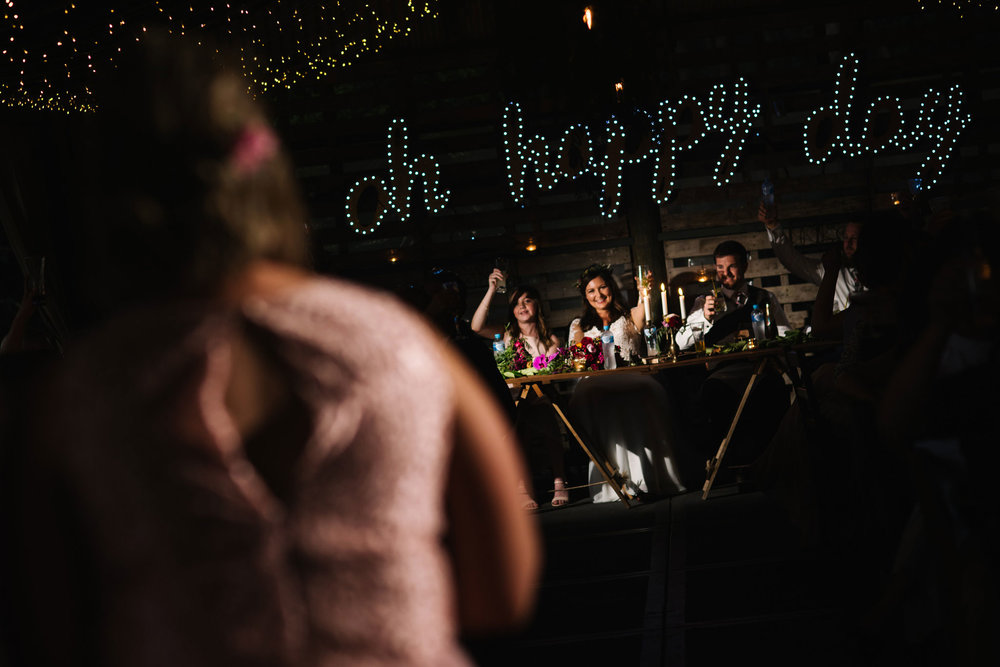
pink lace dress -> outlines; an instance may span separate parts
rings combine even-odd
[[[389,297],[337,281],[316,280],[293,293],[246,302],[239,313],[220,313],[192,304],[135,312],[111,323],[72,354],[58,388],[62,419],[53,453],[83,519],[101,593],[98,626],[102,664],[114,666],[279,665],[468,665],[458,642],[452,575],[446,550],[443,496],[450,454],[451,386],[432,350],[430,329]],[[231,344],[236,326],[256,331],[279,359],[308,414],[306,437],[293,468],[293,482],[283,500],[273,493],[250,461],[224,402],[233,357]],[[360,322],[392,322],[400,337],[373,336]]]

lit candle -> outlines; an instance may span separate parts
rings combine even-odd
[[[667,293],[665,284],[661,282],[661,302],[662,314],[664,318],[668,314],[667,301]]]
[[[684,298],[684,293],[682,288],[678,286],[678,294],[680,306],[680,316],[682,321],[686,320],[686,312]]]
[[[643,290],[643,294],[642,301],[643,301],[645,318],[646,322],[649,323],[651,319],[650,306],[649,298],[647,290]]]

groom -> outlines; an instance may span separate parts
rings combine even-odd
[[[748,284],[745,277],[748,266],[748,253],[738,241],[728,240],[719,244],[714,251],[718,297],[711,294],[699,296],[695,301],[685,327],[678,332],[676,342],[683,349],[694,345],[690,324],[703,322],[707,346],[731,342],[742,332],[752,332],[750,314],[755,303],[761,311],[770,305],[770,314],[779,336],[790,330],[789,322],[777,297],[769,291]],[[728,427],[757,361],[740,360],[714,363],[698,392],[695,408],[708,422],[702,423],[696,438],[706,454],[713,455]],[[762,451],[788,405],[788,392],[781,377],[774,373],[764,373],[758,380],[734,437],[735,445],[726,456],[727,464],[749,464]]]
[[[676,342],[683,349],[689,347],[694,343],[690,324],[704,323],[705,341],[708,346],[732,342],[741,331],[752,331],[750,316],[754,303],[763,311],[769,304],[771,317],[776,327],[778,336],[783,335],[790,327],[782,306],[774,293],[748,284],[745,277],[748,266],[748,253],[742,244],[732,239],[721,243],[715,248],[714,255],[717,283],[720,287],[718,297],[711,294],[699,296],[695,301],[687,321],[688,326],[677,333]]]

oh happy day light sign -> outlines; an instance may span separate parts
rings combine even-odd
[[[557,138],[525,135],[522,110],[516,101],[505,106],[502,122],[506,184],[513,203],[524,206],[532,179],[538,189],[547,190],[588,173],[597,176],[600,183],[599,208],[606,217],[621,213],[623,173],[627,165],[643,163],[652,165],[650,192],[654,203],[665,204],[674,192],[679,158],[711,134],[721,135],[724,143],[714,167],[713,182],[720,187],[732,181],[750,130],[761,114],[761,106],[750,101],[748,83],[741,78],[731,85],[717,84],[703,97],[686,96],[661,102],[655,112],[645,112],[650,125],[635,150],[627,150],[625,127],[613,117],[607,121],[599,151],[590,127],[580,124],[569,127]],[[807,161],[820,165],[837,153],[849,158],[894,151],[927,150],[914,176],[928,189],[935,185],[972,115],[963,111],[964,96],[957,84],[945,90],[929,89],[922,97],[918,108],[905,113],[899,98],[884,95],[864,102],[856,97],[859,59],[852,53],[843,59],[837,71],[832,104],[811,111],[803,125],[803,146]],[[348,225],[361,235],[371,233],[386,219],[393,216],[404,222],[410,218],[418,180],[423,181],[422,203],[431,214],[444,210],[451,193],[441,184],[439,161],[427,154],[411,155],[406,123],[398,118],[389,124],[387,142],[387,177],[371,175],[358,180],[347,193],[346,212]],[[371,225],[360,222],[359,203],[363,193],[374,187],[378,202]],[[682,138],[678,129],[685,116],[691,129]],[[819,131],[820,127],[830,127],[829,138]]]

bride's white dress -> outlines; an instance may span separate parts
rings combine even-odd
[[[622,358],[630,363],[634,358],[637,362],[641,354],[642,339],[640,333],[628,315],[623,315],[609,325],[609,331],[613,334],[615,343],[620,349]],[[580,318],[575,318],[569,326],[569,341],[575,340],[574,334],[581,331]],[[581,334],[594,339],[599,339],[602,332],[598,327],[593,327]]]
[[[589,446],[604,456],[622,473],[632,494],[643,493],[659,496],[677,495],[686,491],[681,479],[676,451],[685,446],[676,413],[664,388],[653,378],[644,374],[609,374],[586,377],[578,383],[569,404],[571,419]],[[588,472],[589,482],[597,485],[590,487],[593,502],[618,501],[617,493],[607,484],[599,484],[603,478],[591,461]]]

